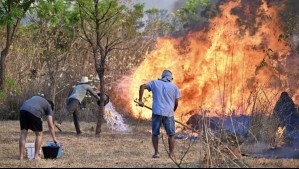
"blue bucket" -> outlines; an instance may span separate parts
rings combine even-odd
[[[62,154],[62,145],[60,145],[57,156],[57,158],[61,158]],[[48,141],[47,144],[47,146],[51,146],[56,147],[57,146],[54,142],[50,141]]]

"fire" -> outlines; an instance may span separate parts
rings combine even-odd
[[[232,9],[240,5],[240,1],[231,1],[221,6],[222,14],[212,20],[208,31],[203,31],[191,32],[187,36],[178,38],[163,37],[157,40],[156,49],[146,56],[146,58],[127,81],[121,83],[130,84],[125,87],[121,86],[123,92],[125,91],[125,100],[130,103],[130,110],[135,117],[151,119],[151,111],[137,106],[132,100],[138,98],[139,86],[151,80],[160,78],[161,74],[164,69],[168,69],[172,71],[174,78],[173,83],[177,84],[180,90],[182,96],[179,102],[179,107],[175,114],[176,119],[184,121],[195,112],[199,112],[203,108],[210,111],[210,115],[221,114],[239,113],[246,114],[250,113],[249,107],[253,103],[248,101],[249,96],[258,86],[263,85],[270,88],[274,86],[283,79],[279,78],[275,68],[282,65],[289,54],[290,49],[278,41],[278,35],[283,32],[279,27],[278,10],[273,7],[268,7],[265,1],[258,11],[265,14],[270,18],[257,18],[261,21],[262,25],[253,25],[259,27],[254,34],[240,26],[237,23],[238,16],[232,14]],[[264,49],[272,48],[277,59],[270,59],[265,54]],[[151,106],[151,93],[145,91],[144,96],[145,105]],[[247,7],[245,14],[247,14],[249,9]]]

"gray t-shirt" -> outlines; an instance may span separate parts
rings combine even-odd
[[[86,96],[88,90],[88,92],[89,92],[95,97],[99,100],[100,100],[99,96],[97,94],[92,88],[89,84],[78,84],[73,90],[73,91],[69,97],[69,99],[71,98],[76,99],[81,103],[85,96]]]
[[[53,116],[54,114],[52,110],[51,106],[48,101],[44,98],[40,96],[34,96],[28,100],[24,102],[20,109],[20,110],[24,110],[28,112],[29,112],[35,116],[39,118],[42,118],[42,115]]]

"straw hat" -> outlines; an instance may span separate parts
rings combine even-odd
[[[80,79],[82,80],[78,82],[81,84],[83,84],[88,83],[93,81],[91,80],[89,80],[88,77],[84,76]]]

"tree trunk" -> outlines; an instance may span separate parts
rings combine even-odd
[[[96,135],[100,135],[101,131],[101,127],[104,121],[103,114],[104,116],[104,95],[105,91],[104,84],[104,66],[102,65],[105,65],[101,63],[101,65],[99,69],[97,69],[97,72],[99,76],[100,82],[100,89],[101,97],[100,95],[101,99],[100,101],[99,112],[97,122],[96,131]]]
[[[50,88],[51,92],[51,100],[54,104],[55,106],[56,104],[56,82],[53,81],[51,85],[51,90]]]
[[[5,61],[8,54],[8,48],[5,48],[2,52],[1,50],[0,63],[1,61],[0,66],[0,90],[4,89],[4,86],[3,86],[5,79],[5,74],[6,66]]]
[[[50,87],[50,98],[51,100],[54,104],[55,106],[55,101],[56,89],[56,85],[55,72],[51,70],[51,64],[50,55],[47,53],[50,53],[49,49],[47,49],[46,54],[46,61],[48,69],[50,84],[49,89]],[[50,46],[49,44],[48,46]]]

